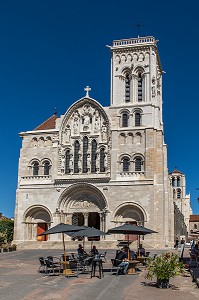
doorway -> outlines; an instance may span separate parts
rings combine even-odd
[[[88,218],[88,225],[89,227],[93,227],[100,230],[100,218],[99,213],[95,212],[90,212]],[[92,240],[99,241],[100,239],[100,237],[94,237],[92,238],[88,238],[88,240]]]
[[[38,235],[43,233],[44,231],[48,230],[48,224],[46,223],[37,223],[37,241],[47,241],[48,239],[48,235],[38,236]]]

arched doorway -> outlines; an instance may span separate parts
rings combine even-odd
[[[46,241],[48,240],[48,236],[37,236],[47,230],[51,221],[51,217],[50,213],[47,208],[46,208],[42,206],[33,206],[28,209],[25,213],[24,220],[25,227],[24,232],[25,240],[29,240]]]
[[[77,225],[83,225],[96,228],[101,230],[106,231],[106,222],[107,204],[106,200],[104,196],[99,189],[94,186],[90,184],[84,183],[85,184],[74,184],[64,191],[60,198],[57,211],[61,212],[62,221],[66,223]]]
[[[144,211],[141,207],[136,204],[129,202],[124,204],[123,204],[116,208],[115,212],[114,213],[114,221],[117,225],[115,226],[123,225],[121,224],[127,223],[131,223],[129,224],[140,226],[140,225],[144,226],[144,222],[146,221],[146,215]],[[128,239],[132,241],[134,241],[138,239],[137,235],[129,235],[129,237],[125,236],[126,241]]]

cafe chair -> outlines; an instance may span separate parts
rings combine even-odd
[[[118,265],[123,261],[116,259],[111,259],[112,266],[110,271],[109,275],[113,275],[114,274],[119,275],[120,273],[121,267]]]
[[[83,259],[79,259],[78,264],[78,268],[79,272],[88,273],[90,273],[91,269],[91,264],[94,257],[87,257]]]
[[[69,277],[73,276],[78,277],[79,275],[79,273],[78,262],[76,261],[69,260],[69,269],[65,276],[69,278]]]
[[[52,258],[53,257],[49,257],[45,259],[46,269],[46,270],[45,274],[48,275],[53,274],[54,276],[56,272],[57,274],[57,271],[59,276],[60,272],[61,266],[60,260],[55,262]]]
[[[39,271],[38,269],[39,273],[43,272],[42,273],[46,272],[46,263],[44,257],[39,257],[40,266],[39,267]]]
[[[102,259],[102,262],[107,262],[106,257],[107,251],[103,252],[105,253],[100,253],[99,258]]]

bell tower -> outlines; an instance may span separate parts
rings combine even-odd
[[[130,109],[133,107],[138,107],[148,114],[147,120],[147,125],[160,129],[162,124],[162,71],[157,46],[157,41],[154,37],[151,36],[147,37],[142,37],[118,40],[114,40],[112,46],[110,46],[111,54],[111,107],[124,107]],[[150,109],[150,116],[149,114]]]

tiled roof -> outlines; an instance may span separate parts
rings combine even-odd
[[[51,129],[55,129],[56,125],[56,123],[57,115],[55,114],[49,118],[33,130],[44,130]]]
[[[199,222],[199,215],[190,215],[190,222]]]
[[[171,172],[169,173],[171,174],[176,173],[180,174],[184,174],[183,173],[175,169]]]

